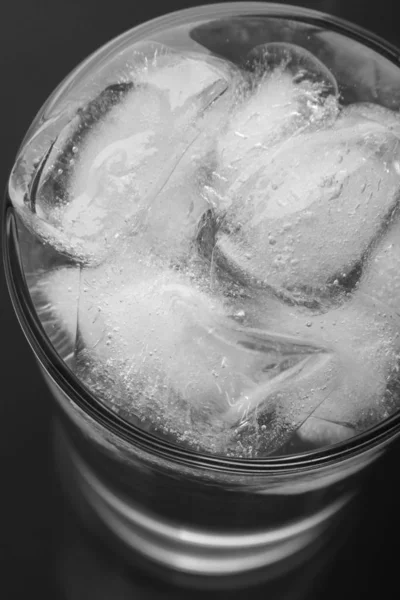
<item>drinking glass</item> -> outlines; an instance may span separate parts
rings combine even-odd
[[[119,76],[133,47],[146,60],[147,47],[161,45],[178,52],[199,51],[238,66],[254,47],[271,42],[293,44],[312,53],[336,76],[344,106],[353,102],[372,102],[396,111],[400,106],[400,75],[397,49],[365,30],[332,16],[294,6],[256,2],[229,2],[175,12],[128,30],[90,56],[62,81],[36,116],[19,150],[3,206],[2,241],[5,273],[14,309],[54,400],[54,447],[65,490],[86,522],[102,533],[128,559],[141,556],[146,565],[173,578],[180,574],[202,581],[262,576],[271,577],[298,564],[324,545],[329,545],[337,527],[344,527],[346,507],[361,490],[366,476],[400,432],[400,415],[395,408],[386,419],[340,442],[321,447],[287,446],[286,451],[259,457],[224,456],[191,448],[126,418],[96,395],[95,391],[79,379],[71,365],[60,324],[44,322],[32,292],[32,276],[51,267],[74,262],[70,254],[39,240],[28,214],[40,214],[34,198],[47,159],[90,104],[105,90],[124,91]]]

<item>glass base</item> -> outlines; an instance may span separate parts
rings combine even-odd
[[[274,580],[298,568],[311,559],[315,561],[327,556],[340,542],[338,531],[345,531],[344,523],[349,512],[349,498],[342,499],[309,518],[278,528],[248,533],[219,533],[190,528],[162,520],[136,505],[132,500],[117,494],[102,481],[97,476],[76,451],[58,420],[54,425],[54,446],[57,467],[65,493],[75,510],[88,528],[100,537],[129,564],[141,567],[163,579],[181,585],[198,588],[230,588],[245,587],[269,580]]]

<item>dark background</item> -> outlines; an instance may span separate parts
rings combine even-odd
[[[39,375],[30,350],[20,330],[10,304],[1,271],[0,279],[0,598],[6,600],[36,597],[55,600],[108,600],[186,598],[193,594],[168,588],[161,583],[120,566],[113,555],[82,531],[60,494],[52,463],[49,428],[51,413],[49,395]],[[202,2],[170,0],[113,0],[103,2],[92,0],[0,0],[0,74],[1,139],[0,184],[4,187],[20,141],[40,106],[58,83],[76,64],[109,39],[141,22],[172,10],[190,7]],[[309,563],[303,595],[308,600],[382,597],[392,585],[394,597],[398,596],[398,542],[400,538],[399,443],[395,445],[373,474],[360,498],[352,521],[346,527],[344,543],[323,569],[322,578],[316,579],[317,561]],[[394,13],[397,0],[382,0],[367,3],[361,0],[298,0],[298,4],[346,18],[373,31],[400,46],[400,29]],[[260,597],[282,600],[289,597],[289,592],[266,587]],[[254,592],[247,590],[226,595],[233,598],[249,597]],[[300,583],[287,577],[288,586],[300,590]],[[215,596],[198,592],[197,597]]]

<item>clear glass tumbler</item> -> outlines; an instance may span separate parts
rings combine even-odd
[[[99,119],[133,87],[130,78],[132,56],[144,68],[167,50],[174,53],[199,52],[234,69],[243,66],[245,58],[263,44],[275,44],[274,52],[299,48],[305,51],[295,56],[306,71],[311,64],[324,64],[329,82],[336,80],[343,106],[361,102],[398,112],[400,105],[399,52],[388,43],[355,26],[324,14],[286,5],[252,2],[228,2],[172,13],[128,31],[93,54],[65,78],[43,106],[26,135],[16,159],[3,209],[3,252],[5,272],[12,301],[20,323],[54,399],[55,421],[54,433],[55,450],[67,493],[87,521],[105,534],[128,556],[140,556],[157,570],[210,580],[247,576],[272,576],[297,564],[330,540],[350,501],[362,488],[362,482],[371,467],[400,432],[399,402],[396,393],[375,422],[366,421],[364,427],[348,427],[352,434],[328,444],[307,443],[295,434],[302,421],[297,422],[279,452],[225,454],[184,443],[184,439],[154,430],[146,419],[137,418],[118,410],[118,386],[104,399],[93,379],[80,377],[74,362],[85,343],[77,325],[74,339],[64,333],[64,324],[48,317],[48,305],[37,300],[41,274],[60,268],[84,268],[106,248],[97,246],[98,239],[64,229],[57,231],[57,218],[51,211],[63,211],[62,193],[88,131],[94,130]],[[113,236],[119,225],[119,214],[109,220]],[[308,62],[311,52],[317,62]],[[171,142],[171,155],[177,149]],[[48,176],[50,163],[54,174]]]

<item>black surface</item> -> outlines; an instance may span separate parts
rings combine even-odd
[[[124,600],[132,598],[184,598],[194,594],[171,589],[154,578],[146,577],[120,566],[114,556],[79,528],[70,510],[63,500],[53,473],[49,428],[51,413],[51,401],[12,310],[1,272],[0,279],[0,480],[0,598],[7,600],[33,597],[72,600]],[[196,5],[189,0],[165,2],[153,0],[142,2],[115,0],[103,3],[95,0],[13,0],[0,6],[1,140],[0,184],[4,186],[18,146],[28,126],[43,102],[57,84],[76,64],[99,46],[124,30],[167,11]],[[284,586],[279,589],[266,586],[257,592],[246,591],[233,593],[225,597],[290,598],[293,590],[308,600],[383,597],[391,584],[395,598],[398,592],[398,540],[400,536],[400,471],[398,467],[400,444],[395,444],[369,482],[358,504],[354,524],[346,525],[344,544],[329,561],[317,583],[318,560],[314,559],[302,572],[302,580],[288,577]],[[396,2],[388,0],[367,3],[353,0],[321,0],[298,3],[350,19],[400,45],[400,32],[393,12]],[[214,594],[198,592],[195,597],[207,597]]]

